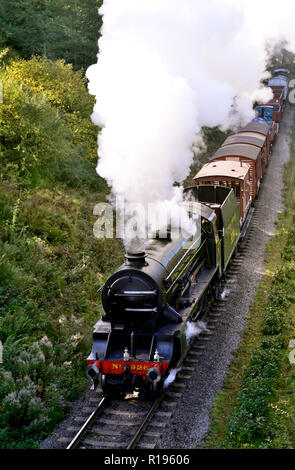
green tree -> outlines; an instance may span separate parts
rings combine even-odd
[[[0,36],[3,45],[12,46],[23,58],[29,58],[32,54],[43,55],[54,60],[63,58],[68,62],[73,64],[75,68],[85,68],[95,61],[98,47],[97,43],[101,24],[101,18],[98,14],[98,9],[102,4],[102,0],[21,0],[17,2],[13,0],[2,0],[0,6]]]
[[[97,132],[89,117],[92,107],[92,99],[85,88],[85,80],[80,71],[73,72],[71,65],[67,64],[62,61],[53,62],[48,59],[35,57],[28,61],[13,61],[5,68],[0,69],[0,78],[3,83],[4,95],[4,101],[0,107],[0,178],[14,179],[28,185],[53,185],[57,180],[71,186],[87,185],[87,187],[99,188],[105,185],[95,172],[95,166],[97,158],[96,149],[97,145],[96,140]]]
[[[71,64],[65,64],[64,60],[53,61],[46,58],[34,57],[29,60],[16,60],[11,62],[7,67],[7,73],[28,90],[43,95],[56,108],[62,113],[66,121],[72,132],[73,140],[73,144],[81,146],[84,157],[94,162],[97,160],[97,127],[91,122],[90,115],[93,109],[94,101],[93,97],[88,92],[86,86],[86,79],[84,75],[81,71],[73,71]]]
[[[6,169],[12,169],[15,173],[23,176],[34,173],[39,170],[45,165],[49,165],[53,167],[61,161],[66,159],[72,154],[73,150],[71,143],[71,132],[63,121],[62,116],[49,103],[45,98],[40,95],[34,94],[22,88],[20,84],[11,77],[5,74],[2,78],[4,91],[4,101],[0,108],[0,149],[1,161],[6,167]]]

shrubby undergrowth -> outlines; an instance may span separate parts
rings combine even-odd
[[[213,422],[206,444],[212,448],[294,448],[295,442],[294,422],[295,416],[295,374],[294,365],[289,362],[289,343],[295,336],[295,196],[294,190],[295,178],[295,128],[291,140],[291,157],[284,171],[285,186],[284,193],[285,210],[279,217],[276,234],[267,245],[266,273],[260,284],[254,304],[251,309],[251,316],[244,335],[244,340],[236,354],[235,359],[227,378],[224,388],[217,398],[212,414]]]
[[[96,240],[91,232],[95,219],[92,214],[94,204],[105,200],[108,189],[106,184],[96,173],[96,130],[90,120],[93,101],[87,91],[84,77],[62,61],[54,62],[36,57],[26,61],[13,58],[0,65],[0,78],[3,82],[4,102],[0,106],[0,339],[3,345],[3,362],[0,366],[0,448],[25,448],[38,446],[39,440],[47,434],[62,417],[67,409],[68,401],[74,399],[86,383],[84,372],[89,345],[87,341],[93,325],[101,313],[97,290],[112,270],[120,263],[122,254],[121,244],[115,240]],[[8,55],[5,51],[0,58]]]

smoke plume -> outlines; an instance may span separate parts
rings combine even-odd
[[[199,321],[195,322],[187,322],[185,334],[186,334],[186,340],[188,344],[191,340],[193,338],[201,334],[202,332],[209,331],[205,322]]]
[[[182,182],[188,174],[193,158],[193,150],[202,126],[236,126],[244,124],[254,116],[252,105],[254,99],[261,97],[266,100],[272,96],[260,84],[265,66],[265,56],[264,41],[267,37],[267,31],[275,30],[278,35],[285,15],[277,9],[270,14],[272,0],[255,2],[238,0],[210,0],[206,2],[191,0],[105,0],[100,10],[103,20],[97,63],[87,70],[90,93],[97,97],[92,117],[93,122],[101,127],[98,139],[98,161],[97,172],[108,181],[114,195],[119,195],[129,202],[146,204],[174,200],[174,182]],[[283,29],[293,35],[291,22],[288,21],[290,28]],[[275,29],[269,18],[276,18]],[[264,18],[269,19],[268,25]]]
[[[170,384],[174,382],[176,378],[177,373],[182,370],[180,369],[182,368],[176,368],[171,370],[168,376],[164,381],[164,390],[168,388]]]

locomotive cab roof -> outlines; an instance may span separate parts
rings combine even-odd
[[[279,68],[279,69],[274,70],[274,73],[278,74],[277,73],[289,74],[290,72],[290,70],[288,69],[283,68]]]

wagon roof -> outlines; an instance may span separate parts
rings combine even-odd
[[[196,180],[200,178],[213,177],[217,176],[220,177],[227,177],[244,180],[246,176],[249,171],[250,167],[247,163],[242,163],[235,161],[218,161],[216,162],[206,163],[193,179]]]
[[[256,160],[261,152],[260,148],[253,145],[245,144],[231,144],[224,147],[222,147],[215,153],[211,159],[212,160],[216,158],[227,156],[239,156],[249,158],[249,159]]]
[[[250,122],[243,128],[238,131],[238,133],[244,132],[248,131],[255,132],[265,135],[265,136],[268,135],[269,131],[269,126],[266,124],[265,124],[258,122]]]
[[[265,138],[263,135],[251,132],[242,132],[244,133],[235,134],[228,137],[222,145],[222,147],[232,144],[240,144],[242,143],[247,144],[254,145],[261,148],[263,147],[265,142]]]
[[[279,76],[274,77],[268,81],[268,86],[288,86],[288,83],[289,81],[287,77],[282,75],[277,75]]]
[[[237,134],[232,134],[235,135],[244,136],[253,137],[257,138],[260,142],[261,141],[265,142],[266,138],[266,136],[262,134],[252,131],[241,131]]]
[[[274,100],[270,100],[266,103],[259,103],[257,107],[258,108],[262,107],[273,108],[273,105],[272,104]],[[277,102],[280,102],[278,101],[280,100],[276,99]]]
[[[265,104],[261,104],[260,106],[274,107],[272,106],[276,105],[280,105],[281,107],[281,100],[278,100],[280,99],[274,97],[274,98],[270,100]]]
[[[290,71],[289,69],[282,68],[280,68],[273,71],[276,73],[281,73],[279,72],[288,73],[289,75]]]

